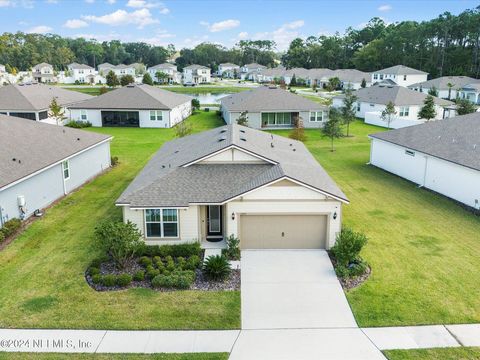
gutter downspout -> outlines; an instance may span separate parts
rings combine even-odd
[[[421,188],[425,187],[426,179],[427,170],[428,162],[428,156],[425,156],[425,162],[424,171],[423,180],[423,184],[422,184],[417,187]]]

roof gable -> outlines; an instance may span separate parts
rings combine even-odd
[[[385,105],[391,102],[395,105],[399,106],[422,105],[428,95],[421,92],[415,91],[401,86],[383,85],[378,84],[373,86],[357,90],[354,94],[358,97],[358,101]],[[452,105],[453,102],[435,97],[434,98],[435,104],[442,106]]]

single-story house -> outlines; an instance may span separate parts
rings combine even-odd
[[[389,172],[396,174],[421,186],[437,192],[476,209],[480,209],[480,113],[474,113],[448,119],[370,135],[371,142],[370,163]]]
[[[429,95],[400,86],[382,85],[378,84],[367,88],[360,89],[354,92],[358,99],[355,104],[356,110],[356,117],[364,118],[366,123],[386,127],[388,126],[387,122],[382,119],[381,115],[387,104],[391,102],[395,105],[396,114],[392,116],[390,127],[393,129],[413,125],[424,123],[424,120],[418,118],[418,113],[424,105],[424,100]],[[454,102],[434,97],[436,116],[433,120],[439,120],[450,117],[455,116]],[[343,106],[344,94],[333,97],[332,106],[337,108]]]
[[[194,84],[211,83],[211,69],[205,66],[193,64],[183,68],[183,83],[190,83]]]
[[[14,84],[5,86],[0,88],[0,114],[8,115],[27,119],[52,123],[57,123],[54,119],[49,118],[49,110],[52,100],[55,98],[58,104],[64,108],[72,104],[92,98],[92,96],[75,91],[68,90],[63,88],[47,84],[33,83],[25,83],[21,84]],[[65,111],[65,116],[68,116],[68,111]]]
[[[457,95],[460,95],[459,91],[466,85],[475,82],[479,80],[466,76],[444,76],[438,78],[418,83],[413,84],[408,86],[408,88],[417,91],[428,93],[431,89],[435,88],[438,93],[438,97],[451,100],[456,99]]]
[[[374,84],[381,81],[385,79],[389,79],[395,82],[397,85],[406,87],[410,85],[427,81],[428,73],[426,72],[402,65],[394,66],[379,70],[371,73],[371,83]]]
[[[69,107],[70,113],[70,119],[74,121],[87,121],[96,127],[108,126],[131,127],[164,128],[169,128],[184,120],[191,115],[192,109],[191,101],[193,97],[175,93],[145,84],[131,84],[90,99],[73,105]]]
[[[341,228],[342,204],[348,202],[347,198],[301,142],[233,124],[167,142],[154,156],[118,199],[116,205],[122,207],[124,221],[131,221],[141,230],[147,244],[159,244],[201,241],[221,241],[231,235],[239,237],[241,249],[285,248],[290,249],[331,248]]]
[[[47,63],[42,63],[35,65],[32,70],[32,76],[35,81],[42,83],[49,83],[56,82],[57,80],[54,71],[53,66]]]
[[[296,126],[297,120],[302,120],[304,128],[318,128],[323,127],[328,118],[328,107],[327,107],[298,95],[274,86],[259,86],[261,87],[227,96],[220,99],[220,108],[224,121],[228,124],[236,123],[239,117],[245,112],[249,126],[256,129],[281,128],[292,128]]]
[[[12,218],[26,219],[37,211],[42,209],[81,186],[86,182],[110,167],[110,146],[111,136],[104,135],[66,127],[61,127],[14,117],[0,115],[0,142],[2,146],[0,153],[0,225]]]
[[[464,85],[460,91],[460,93],[459,97],[462,99],[466,99],[475,104],[480,105],[480,81],[476,79],[476,82],[471,83]]]

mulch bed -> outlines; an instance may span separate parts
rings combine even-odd
[[[372,272],[371,266],[367,266],[366,272],[364,274],[350,278],[341,278],[337,276],[338,279],[341,284],[343,289],[347,291],[357,287],[363,283],[368,279]],[[328,254],[332,263],[334,268],[336,267],[336,260],[334,256],[332,255],[330,251],[328,251]]]

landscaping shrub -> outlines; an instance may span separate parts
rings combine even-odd
[[[72,128],[76,128],[80,129],[81,128],[85,128],[92,127],[92,123],[87,121],[74,121],[72,120],[64,124],[64,126]]]
[[[172,257],[170,255],[165,258],[166,262],[166,270],[170,271],[170,272],[175,270],[175,263]]]
[[[104,275],[102,278],[102,284],[107,287],[111,287],[115,286],[116,282],[116,276],[112,274],[107,274],[109,275]]]
[[[188,258],[188,259],[185,266],[185,270],[194,270],[199,267],[199,266],[201,262],[200,257],[197,255],[193,255]]]
[[[116,277],[116,285],[119,286],[124,287],[129,285],[132,281],[132,277],[130,274],[124,273],[126,274],[121,274]]]
[[[182,244],[174,245],[165,245],[157,246],[159,245],[150,246],[143,243],[140,247],[139,251],[139,255],[150,256],[150,257],[157,256],[164,258],[169,255],[175,258],[179,257],[183,257],[187,258],[193,255],[200,256],[201,251],[200,242],[195,242],[193,243]]]
[[[89,275],[91,276],[95,275],[100,274],[100,269],[96,267],[90,267],[88,271]]]
[[[182,270],[185,270],[186,265],[186,261],[184,257],[179,257],[175,260],[177,260],[177,267]]]
[[[21,224],[21,220],[17,218],[12,218],[4,223],[2,229],[1,227],[1,232],[2,232],[5,238],[7,238],[12,235],[20,228]]]
[[[119,268],[124,268],[130,260],[132,260],[137,253],[140,244],[142,244],[141,238],[141,234],[136,225],[129,221],[128,223],[108,221],[103,223],[96,227],[95,232],[96,237],[100,245],[111,257],[115,264]]]
[[[348,267],[350,263],[354,263],[355,261],[360,260],[359,254],[363,247],[367,242],[368,240],[365,234],[358,232],[354,232],[351,228],[343,227],[340,233],[337,237],[336,244],[332,247],[331,251],[335,258],[337,262],[338,266]]]
[[[156,256],[153,259],[153,263],[157,268],[159,265],[163,265],[163,262],[161,258],[162,257]]]
[[[209,256],[206,260],[203,267],[203,271],[206,277],[212,280],[224,280],[230,275],[231,269],[230,265],[226,257],[222,255],[216,255],[214,256]]]
[[[233,234],[226,238],[227,247],[224,251],[225,256],[230,260],[240,260],[240,245],[239,247],[240,242],[239,238],[235,237]]]
[[[133,277],[133,280],[136,281],[143,281],[145,278],[145,271],[141,270],[140,270],[136,272],[135,273]]]
[[[92,281],[94,284],[98,284],[102,283],[103,277],[101,274],[96,274],[91,277]]]
[[[3,232],[1,230],[0,232],[0,244],[5,240],[5,236]]]
[[[111,166],[114,167],[118,165],[119,161],[118,157],[116,156],[111,156]]]
[[[195,280],[195,273],[192,271],[176,271],[168,275],[159,275],[155,277],[152,281],[152,286],[155,288],[167,288],[188,289]]]
[[[102,263],[106,262],[110,259],[106,256],[102,256],[95,259],[90,263],[90,267],[99,268],[100,268]]]
[[[160,271],[152,266],[148,266],[146,269],[146,277],[151,280],[160,274]]]
[[[139,261],[139,264],[146,268],[152,265],[152,259],[146,256],[142,256]]]

